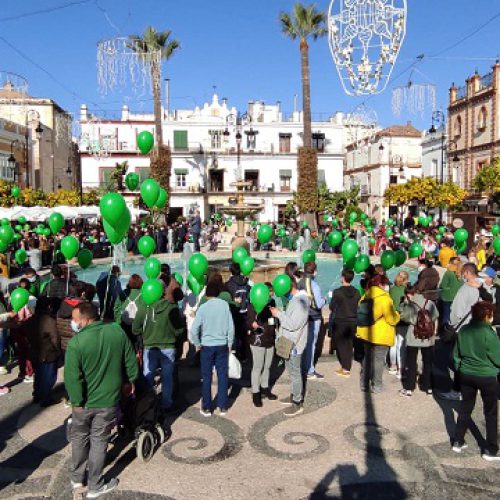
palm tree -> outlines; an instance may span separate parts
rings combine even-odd
[[[298,194],[297,199],[300,211],[306,215],[306,219],[315,220],[313,213],[317,208],[318,197],[317,174],[317,158],[316,151],[312,146],[311,117],[310,77],[309,62],[309,50],[308,39],[316,40],[327,35],[325,14],[317,10],[313,4],[305,6],[299,3],[294,5],[292,13],[282,12],[279,17],[283,34],[293,40],[300,39],[301,73],[303,100],[303,147],[298,150]]]
[[[137,35],[130,35],[129,40],[131,49],[146,55],[143,56],[144,62],[150,64],[154,110],[156,153],[156,158],[152,158],[151,169],[154,178],[159,181],[162,186],[168,190],[170,181],[171,162],[170,149],[163,147],[162,126],[161,97],[161,61],[170,59],[173,55],[180,47],[179,41],[175,39],[171,39],[172,30],[167,30],[159,32],[153,27],[150,26],[146,28],[143,36]],[[160,53],[159,59],[152,55]],[[151,57],[147,56],[151,53]]]

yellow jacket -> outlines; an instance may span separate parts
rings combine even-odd
[[[478,250],[476,254],[477,262],[478,262],[477,265],[479,271],[483,269],[482,268],[486,265],[487,258],[486,260],[486,254],[485,250],[481,249],[479,250]]]
[[[364,327],[358,326],[356,336],[361,339],[377,345],[393,346],[395,339],[395,326],[400,322],[400,314],[395,310],[393,302],[389,294],[379,287],[371,287],[362,298],[361,301],[365,297],[373,299],[373,315],[375,322],[373,326],[369,327]]]

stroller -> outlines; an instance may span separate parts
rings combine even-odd
[[[144,388],[145,384],[140,384],[140,389],[133,395],[124,396],[118,409],[115,423],[116,427],[116,433],[111,436],[111,442],[115,440],[117,436],[124,437],[132,437],[135,442],[137,456],[142,462],[146,462],[150,461],[156,450],[165,440],[165,432],[159,420],[159,402],[156,388]],[[69,443],[70,437],[72,419],[70,416],[66,421],[66,436]]]

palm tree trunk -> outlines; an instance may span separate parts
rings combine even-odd
[[[162,132],[162,120],[161,97],[161,87],[160,89],[161,71],[158,62],[153,60],[151,63],[151,69],[152,87],[154,106],[155,137],[156,147],[159,150],[163,143]]]
[[[302,38],[300,43],[301,61],[301,74],[302,82],[303,104],[303,145],[308,148],[312,146],[311,116],[311,96],[310,87],[309,64],[309,48],[306,39]]]

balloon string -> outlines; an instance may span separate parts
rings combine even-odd
[[[70,262],[68,259],[67,264],[67,272],[66,289],[66,296],[69,296],[69,288],[70,270]]]

